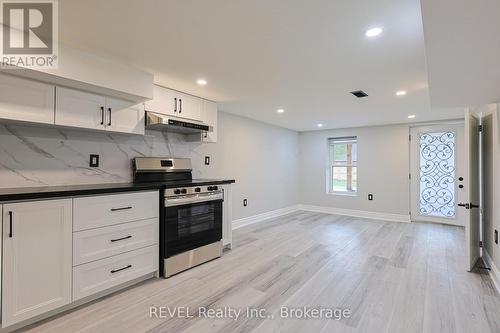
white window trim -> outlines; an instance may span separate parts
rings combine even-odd
[[[330,156],[331,154],[331,147],[336,144],[342,143],[342,141],[349,142],[355,142],[357,146],[357,136],[350,136],[348,137],[337,137],[339,138],[333,137],[327,139],[327,152],[328,156],[327,175],[326,194],[330,195],[341,196],[354,197],[358,196],[359,192],[359,187],[357,183],[356,191],[338,191],[332,190],[332,182],[333,168],[334,166]],[[347,161],[345,165],[337,165],[337,167],[356,167],[356,172],[357,170],[358,164],[356,160],[356,163],[347,164]]]

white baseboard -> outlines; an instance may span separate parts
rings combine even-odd
[[[483,255],[482,257],[486,264],[488,266],[491,268],[490,273],[491,278],[498,292],[500,293],[500,272],[494,263],[492,259],[484,247],[483,250]]]
[[[291,206],[275,210],[259,214],[248,217],[235,220],[232,221],[233,230],[249,225],[256,223],[288,214],[299,210],[298,205]]]
[[[372,219],[386,221],[396,222],[411,223],[410,215],[398,214],[386,213],[367,211],[355,210],[339,208],[319,206],[309,205],[299,205],[299,209],[302,210],[323,213],[355,217],[368,219]]]
[[[329,207],[306,205],[299,204],[267,212],[232,221],[233,230],[249,225],[288,214],[299,210],[338,215],[348,216],[362,218],[386,221],[397,222],[410,223],[410,216],[397,214],[363,211]]]

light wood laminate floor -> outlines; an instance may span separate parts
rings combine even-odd
[[[29,332],[209,332],[483,332],[500,332],[500,299],[488,275],[482,272],[469,273],[465,271],[464,232],[462,228],[433,224],[411,223],[394,223],[307,212],[298,212],[234,231],[234,247],[221,258],[168,279],[151,280],[55,318],[30,327]],[[348,308],[352,313],[350,318],[338,321],[331,319],[284,319],[280,317],[280,307]],[[198,307],[221,309],[226,306],[233,308],[262,308],[275,318],[204,319],[195,314]],[[193,319],[175,318],[158,319],[149,317],[150,306],[189,306]]]

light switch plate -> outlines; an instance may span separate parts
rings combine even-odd
[[[205,156],[205,165],[210,165],[210,156]]]

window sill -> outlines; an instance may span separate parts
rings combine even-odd
[[[340,192],[329,192],[325,193],[328,195],[345,196],[352,197],[356,197],[357,195],[357,193]]]

